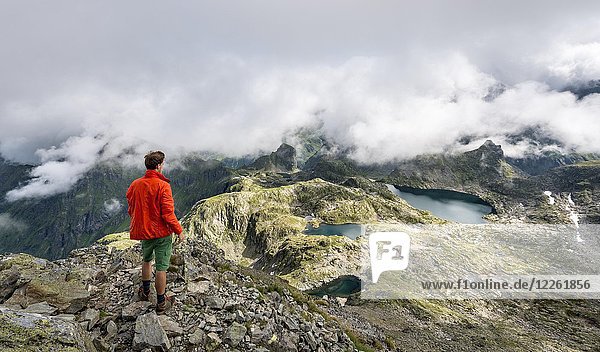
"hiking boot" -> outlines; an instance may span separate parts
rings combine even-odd
[[[140,301],[149,301],[149,292],[147,293],[144,292],[143,286],[140,286],[138,290],[138,297]]]
[[[162,303],[158,303],[156,307],[156,313],[160,315],[166,313],[164,312],[171,308],[174,302],[174,297],[172,296],[166,296],[165,294],[165,299]]]

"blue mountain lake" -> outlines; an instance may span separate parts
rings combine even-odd
[[[427,210],[438,217],[460,223],[471,224],[481,224],[486,222],[482,217],[490,213],[494,210],[488,203],[473,195],[454,191],[430,189],[418,189],[406,187],[397,187],[393,185],[387,184],[388,189],[414,207],[418,209]]]

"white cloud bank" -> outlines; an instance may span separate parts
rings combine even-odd
[[[12,3],[0,17],[0,37],[6,44],[0,50],[7,63],[0,70],[3,80],[0,84],[0,154],[15,161],[40,163],[28,184],[6,194],[10,201],[65,192],[99,161],[115,160],[132,165],[149,149],[161,148],[171,158],[193,151],[212,151],[234,156],[274,150],[285,135],[300,127],[322,123],[325,137],[354,150],[352,157],[361,162],[379,162],[456,148],[456,140],[467,135],[501,138],[536,125],[568,148],[586,152],[600,152],[600,96],[595,94],[578,101],[572,93],[558,91],[566,85],[600,78],[600,25],[600,6],[594,2],[570,6],[557,2],[506,3],[484,6],[480,2],[458,1],[461,6],[434,1],[420,5],[401,5],[394,1],[368,6],[358,2],[344,2],[347,14],[339,15],[340,2],[334,1],[318,6],[303,6],[266,1],[263,5],[234,7],[204,3],[183,8],[126,5],[111,18],[111,9],[97,4],[74,8],[58,2],[64,11],[36,12]],[[492,101],[483,99],[502,82],[507,90]],[[530,146],[516,145],[505,148],[515,156]],[[19,29],[20,37],[8,36],[9,28]]]

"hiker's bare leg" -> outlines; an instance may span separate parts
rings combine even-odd
[[[145,281],[151,280],[152,271],[152,267],[151,262],[143,262],[142,269],[142,280]]]
[[[155,284],[157,294],[164,294],[166,289],[166,271],[156,271],[156,275]]]

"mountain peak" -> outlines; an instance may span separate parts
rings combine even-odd
[[[492,161],[493,160],[499,160],[504,158],[504,153],[500,144],[496,144],[491,140],[487,139],[478,149],[466,153],[475,153],[480,154],[480,158]]]
[[[500,148],[500,145],[495,144],[492,140],[489,139],[484,142],[484,144],[479,148],[496,148],[496,147]]]
[[[297,156],[296,149],[290,145],[285,143],[282,143],[277,150],[268,155],[264,155],[255,160],[249,167],[253,169],[263,169],[267,171],[282,172],[289,172],[297,170]]]

